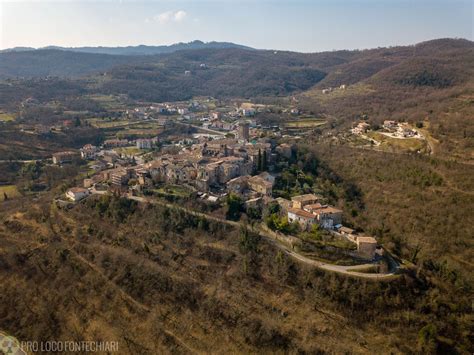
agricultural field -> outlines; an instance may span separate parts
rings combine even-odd
[[[15,120],[15,116],[12,114],[6,112],[0,111],[0,121],[6,122],[13,121]]]
[[[4,198],[12,199],[17,197],[21,195],[20,194],[16,186],[14,185],[7,185],[3,186],[0,186],[0,201],[4,201],[6,199]]]
[[[150,138],[158,135],[162,133],[164,131],[161,129],[124,129],[117,133],[116,137],[120,139],[127,139]]]
[[[96,94],[98,95],[89,95],[88,98],[97,102],[103,107],[108,110],[114,110],[125,109],[126,105],[120,97],[115,95],[100,95]]]
[[[131,124],[131,122],[127,120],[114,120],[98,118],[89,118],[91,119],[87,119],[88,123],[93,127],[98,128],[103,128],[101,129],[107,128],[111,128],[127,126]]]
[[[127,147],[115,148],[114,151],[115,151],[119,154],[124,154],[122,155],[130,156],[139,155],[144,153],[147,152],[134,146],[132,147]]]
[[[323,119],[319,118],[302,118],[298,120],[294,120],[285,122],[285,127],[288,128],[299,128],[297,129],[312,128],[317,127],[325,124],[327,121]]]
[[[137,121],[139,122],[134,122],[129,125],[133,125],[133,129],[161,129],[164,127],[155,121]]]

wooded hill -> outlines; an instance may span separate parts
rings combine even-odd
[[[214,41],[210,42],[204,42],[199,40],[195,40],[187,43],[182,42],[169,45],[152,46],[148,45],[143,45],[119,47],[105,47],[101,46],[95,47],[72,47],[48,46],[36,49],[29,47],[16,47],[4,50],[0,50],[0,53],[32,51],[37,50],[60,50],[74,52],[119,55],[151,55],[175,52],[179,50],[204,49],[209,48],[238,48],[252,50],[253,48],[229,42],[218,42]]]
[[[473,43],[466,40],[443,39],[421,43],[417,45],[357,51],[338,51],[307,54],[303,53],[232,48],[180,50],[169,54],[141,56],[126,56],[91,53],[80,53],[64,50],[47,49],[30,51],[0,53],[0,78],[59,76],[64,78],[108,72],[102,89],[114,93],[126,93],[135,98],[155,100],[180,100],[194,95],[215,96],[234,96],[249,97],[287,94],[308,89],[317,83],[319,87],[329,87],[344,84],[354,84],[370,78],[376,82],[386,82],[410,86],[429,86],[443,88],[466,82],[472,73]],[[199,66],[205,64],[205,69]]]

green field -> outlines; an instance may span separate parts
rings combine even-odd
[[[122,139],[128,138],[131,139],[144,138],[148,138],[156,136],[163,132],[163,130],[157,129],[126,129],[119,131],[116,135],[117,138]]]
[[[110,120],[98,118],[91,118],[86,120],[90,123],[90,125],[96,128],[107,128],[124,127],[130,125],[130,122],[126,120]]]
[[[111,95],[91,95],[87,97],[97,102],[102,106],[107,109],[111,110],[116,109],[121,109],[125,108],[125,104],[121,101],[119,97]]]
[[[3,201],[5,198],[5,194],[9,200],[10,199],[20,196],[20,194],[16,186],[14,185],[6,185],[4,186],[0,186],[0,201]]]
[[[4,112],[0,111],[0,121],[6,122],[15,120],[15,116],[11,114]]]
[[[292,121],[288,121],[285,123],[285,127],[288,128],[312,128],[320,126],[325,124],[327,122],[323,119],[317,118],[305,118],[301,119]]]
[[[137,123],[132,123],[133,129],[161,129],[164,127],[161,125],[157,123],[159,122],[139,122]]]
[[[115,148],[114,150],[119,154],[124,154],[130,156],[134,155],[138,155],[147,152],[144,150],[140,149],[136,147],[124,147],[120,148]]]
[[[163,128],[163,126],[159,125],[158,122],[137,121],[121,120],[112,120],[97,118],[91,118],[87,120],[90,125],[96,128],[104,129],[108,129],[123,128],[124,131],[129,129],[129,127],[133,127],[134,130],[157,130]]]
[[[173,195],[179,197],[187,197],[191,194],[191,190],[184,186],[178,185],[165,185],[161,187],[153,190],[153,191],[159,194],[168,195]]]

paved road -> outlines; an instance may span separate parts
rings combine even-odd
[[[398,276],[394,272],[383,274],[358,272],[351,270],[364,269],[369,267],[373,267],[373,264],[367,264],[352,266],[337,265],[314,260],[299,254],[277,240],[269,234],[264,232],[262,229],[254,230],[252,231],[256,232],[267,241],[288,255],[305,264],[316,267],[323,270],[340,273],[346,275],[369,279],[384,281],[391,280]],[[155,200],[150,200],[143,197],[133,196],[128,196],[129,199],[139,202],[156,204],[171,208],[179,209],[195,216],[201,217],[218,222],[227,224],[238,228],[243,227],[249,227],[242,223],[228,220],[192,210],[178,205]]]
[[[0,160],[0,163],[33,163],[39,161],[44,161],[49,159],[47,158],[43,159],[27,160],[20,160],[22,159],[14,160]]]
[[[204,131],[210,133],[217,135],[220,135],[225,136],[228,132],[219,131],[206,128],[202,127],[203,126],[198,126],[187,123],[180,122],[178,121],[174,121],[174,123],[178,124],[192,127],[198,130]]]

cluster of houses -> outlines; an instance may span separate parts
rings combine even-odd
[[[361,135],[367,133],[367,130],[368,132],[370,128],[370,124],[364,121],[357,123],[357,125],[351,129],[351,132],[356,135]]]
[[[290,157],[292,146],[286,143],[273,148],[271,143],[263,140],[251,143],[245,140],[229,139],[221,139],[202,142],[182,147],[178,153],[163,153],[153,160],[146,162],[140,159],[123,159],[112,150],[104,150],[89,144],[84,146],[81,150],[81,155],[83,159],[95,160],[95,164],[91,166],[97,173],[84,180],[84,187],[89,188],[100,183],[107,183],[114,189],[124,192],[129,190],[129,181],[133,179],[133,188],[140,189],[146,188],[158,183],[180,184],[191,186],[196,190],[205,193],[219,195],[224,195],[231,192],[242,196],[246,200],[271,197],[275,177],[265,172],[259,175],[251,176],[256,170],[265,170],[275,162],[278,153]],[[80,156],[75,152],[63,152],[54,154],[53,159],[57,164],[66,163]],[[121,141],[108,142],[106,146],[121,146]],[[244,127],[242,135],[249,134]],[[77,202],[77,198],[83,195],[79,195],[71,199]],[[143,145],[143,141],[139,140],[136,145]]]
[[[75,203],[88,196],[91,190],[98,184],[106,183],[112,190],[123,193],[138,191],[151,187],[158,183],[185,185],[198,192],[199,196],[214,200],[231,193],[241,196],[247,207],[261,207],[271,201],[275,177],[266,171],[256,175],[255,172],[274,163],[278,156],[291,157],[293,147],[289,144],[282,144],[275,146],[263,139],[254,143],[235,139],[219,139],[191,145],[183,148],[175,154],[165,153],[148,162],[117,164],[112,159],[107,166],[102,165],[94,175],[84,179],[84,187],[77,187],[67,190],[66,197]],[[289,200],[281,198],[276,199],[289,221],[298,223],[303,230],[310,230],[315,223],[322,228],[340,233],[356,244],[360,255],[367,258],[373,258],[378,244],[374,238],[358,234],[354,231],[342,226],[342,210],[323,203],[320,197],[312,193],[293,197]],[[81,151],[84,159],[97,158],[103,151],[91,145],[85,145]],[[78,155],[73,152],[64,152],[54,155],[58,162],[64,162]],[[106,153],[101,158],[108,157]]]
[[[333,230],[342,224],[342,211],[332,206],[321,203],[321,198],[313,194],[304,194],[306,195],[293,196],[290,201],[279,197],[277,201],[283,211],[287,214],[289,222],[297,222],[303,230],[310,230],[313,224],[319,224],[322,228]]]
[[[382,133],[393,137],[400,138],[411,138],[420,137],[419,133],[415,130],[411,129],[407,124],[402,123],[392,120],[385,120],[383,124],[383,129]],[[364,121],[360,121],[351,129],[351,133],[357,135],[362,135],[368,132],[371,128],[370,124]]]
[[[108,163],[114,163],[120,159],[121,155],[114,151],[113,148],[131,147],[135,146],[136,148],[144,150],[150,150],[157,146],[158,142],[157,136],[152,138],[144,138],[131,141],[124,139],[109,139],[104,141],[101,147],[96,146],[89,144],[84,145],[79,152],[75,151],[65,151],[54,153],[52,157],[53,164],[59,165],[69,163],[77,159],[94,160],[98,160],[105,165]],[[140,159],[139,155],[132,158]]]
[[[322,93],[324,94],[328,94],[338,89],[343,90],[347,89],[346,88],[346,86],[347,85],[343,84],[341,85],[337,88],[331,87],[323,89],[322,88]]]
[[[196,118],[195,112],[206,112],[206,115],[202,117],[208,120],[221,119],[223,115],[223,112],[215,111],[208,112],[208,107],[204,104],[197,101],[192,101],[190,102],[154,104],[155,105],[137,107],[125,111],[125,115],[129,118],[142,119],[147,119],[152,118],[154,114],[167,115],[177,115],[184,116],[184,118]],[[252,117],[256,115],[257,109],[250,106],[246,105],[241,107],[236,106],[234,109],[227,109],[226,116],[231,118],[240,117]]]
[[[365,258],[371,259],[380,251],[377,247],[377,242],[375,238],[360,234],[349,228],[342,226],[342,215],[343,211],[332,206],[321,203],[321,198],[313,194],[306,194],[293,197],[289,200],[281,198],[276,199],[283,212],[287,214],[288,221],[291,223],[295,222],[299,224],[303,230],[310,230],[314,224],[318,224],[322,228],[333,231],[338,233],[357,245],[358,254]]]
[[[200,192],[230,192],[245,194],[248,189],[263,196],[271,196],[274,179],[270,179],[266,176],[249,176],[260,166],[268,166],[275,157],[270,143],[261,142],[253,143],[240,142],[234,139],[222,139],[193,145],[189,147],[184,147],[178,154],[164,154],[149,162],[126,168],[122,167],[113,171],[108,170],[109,178],[112,184],[118,186],[125,186],[130,178],[137,178],[140,185],[149,185],[153,183],[166,183],[190,185]]]
[[[173,103],[153,104],[155,105],[137,107],[132,110],[126,110],[125,114],[130,118],[147,119],[154,115],[152,114],[171,115],[184,115],[188,114],[193,111],[203,110],[208,108],[206,106],[201,104],[197,101],[192,101],[189,103]]]
[[[412,129],[407,126],[407,124],[400,123],[396,121],[390,120],[385,120],[383,124],[383,128],[394,136],[396,137],[405,138],[412,138],[417,137],[420,135],[417,131]]]

